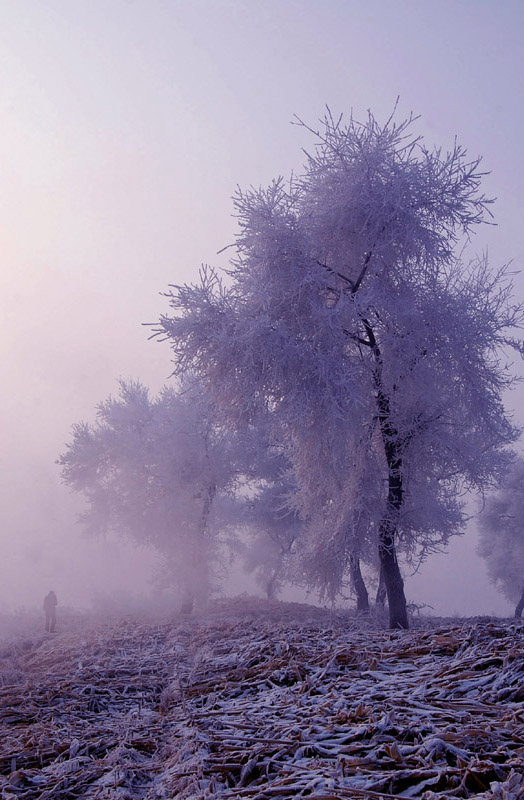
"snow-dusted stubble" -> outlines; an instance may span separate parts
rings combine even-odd
[[[517,436],[502,407],[501,393],[514,379],[500,361],[501,348],[511,344],[511,331],[522,324],[522,308],[512,303],[510,284],[503,270],[492,273],[485,260],[464,267],[455,256],[455,245],[484,217],[488,201],[480,192],[479,160],[467,163],[464,150],[457,145],[450,154],[427,150],[409,131],[414,120],[380,127],[371,115],[363,126],[352,120],[345,126],[328,115],[301,177],[286,184],[280,178],[267,189],[238,194],[235,204],[239,220],[238,255],[230,268],[231,287],[226,289],[214,271],[203,271],[200,286],[174,288],[169,297],[176,316],[162,318],[160,331],[172,340],[178,370],[196,367],[225,415],[237,422],[261,412],[269,413],[275,439],[280,442],[293,467],[297,489],[291,503],[311,525],[310,558],[345,565],[350,552],[366,552],[367,543],[388,515],[407,553],[423,555],[459,531],[462,524],[461,494],[465,488],[485,489],[504,462],[504,447]],[[387,485],[392,475],[402,486],[393,509]]]

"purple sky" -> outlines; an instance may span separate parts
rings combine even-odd
[[[52,583],[65,604],[87,603],[93,590],[118,586],[117,573],[140,569],[144,558],[121,547],[83,542],[74,523],[74,502],[59,482],[55,461],[75,421],[92,418],[95,404],[116,390],[116,377],[139,377],[156,391],[170,374],[169,348],[149,341],[141,322],[153,321],[168,308],[159,293],[169,284],[193,280],[201,262],[226,263],[214,254],[234,238],[231,197],[237,185],[261,184],[301,167],[305,133],[289,124],[294,113],[313,125],[326,106],[364,118],[367,108],[385,120],[400,94],[399,115],[421,114],[420,129],[429,144],[451,146],[455,135],[473,156],[484,155],[486,193],[498,197],[494,210],[498,227],[481,228],[473,245],[477,253],[488,247],[492,264],[513,260],[517,271],[524,264],[523,47],[524,6],[521,0],[438,0],[300,0],[206,0],[21,0],[0,5],[0,236],[1,372],[0,423],[2,439],[0,505],[3,557],[0,566],[0,606],[38,603]],[[445,558],[432,559],[407,586],[408,598],[432,604],[439,613],[510,613],[511,607],[489,586],[480,560],[467,567],[476,546],[474,529]],[[514,392],[507,403],[523,423],[522,392]],[[518,275],[515,285],[524,297],[524,280]]]

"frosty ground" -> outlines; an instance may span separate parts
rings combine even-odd
[[[75,798],[116,798],[126,800],[173,798],[286,798],[474,797],[524,798],[524,668],[523,627],[521,621],[480,618],[464,620],[418,619],[410,631],[387,631],[379,620],[299,605],[242,598],[214,603],[208,610],[190,617],[104,619],[87,615],[63,618],[56,635],[44,635],[24,620],[0,642],[0,783],[3,799],[68,800]]]

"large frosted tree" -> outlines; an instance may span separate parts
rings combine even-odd
[[[498,488],[487,497],[483,511],[479,518],[480,532],[479,553],[485,560],[489,576],[511,603],[516,603],[515,616],[520,618],[524,609],[524,458],[518,457],[509,467]]]
[[[463,264],[457,254],[465,237],[487,217],[489,201],[481,194],[479,160],[468,161],[465,150],[457,144],[450,153],[427,149],[412,132],[413,119],[380,125],[371,114],[362,125],[351,118],[347,124],[328,113],[314,139],[302,173],[288,182],[278,178],[268,188],[239,191],[234,202],[239,224],[236,253],[224,280],[211,268],[202,268],[197,285],[172,287],[169,296],[172,312],[161,318],[158,334],[170,338],[177,372],[196,371],[225,419],[235,426],[264,414],[293,469],[296,492],[289,502],[309,526],[306,559],[317,564],[319,583],[340,583],[347,565],[374,540],[387,590],[391,627],[408,627],[403,581],[396,554],[399,543],[408,555],[422,557],[463,527],[462,498],[467,489],[483,490],[504,465],[504,449],[517,435],[502,406],[501,393],[513,380],[501,357],[502,348],[515,346],[510,333],[523,322],[521,309],[513,303],[510,282],[504,270],[491,270],[485,259]]]

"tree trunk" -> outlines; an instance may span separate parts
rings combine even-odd
[[[379,583],[377,589],[375,601],[376,606],[384,608],[387,594],[386,585],[384,576],[384,572],[382,566],[380,566],[379,571]]]
[[[205,492],[202,510],[199,527],[199,535],[203,536],[207,533],[208,522],[214,499],[216,495],[217,488],[215,484],[212,483],[206,487]]]
[[[351,580],[357,599],[357,613],[365,613],[369,611],[369,604],[368,593],[361,572],[359,558],[352,554],[351,553],[349,559]]]
[[[209,564],[209,556],[208,523],[217,489],[215,483],[210,483],[203,491],[202,509],[196,533],[192,538],[190,558],[186,579],[185,599],[183,603],[184,613],[191,614],[195,602],[204,604],[209,598],[211,582]],[[201,496],[196,494],[195,499]]]
[[[524,609],[524,587],[523,585],[522,593],[519,601],[516,607],[515,612],[515,618],[521,618],[522,616],[522,612]]]
[[[407,613],[407,606],[404,591],[404,584],[397,561],[394,543],[394,532],[390,532],[388,521],[383,521],[379,536],[379,555],[381,563],[381,571],[383,571],[387,594],[389,611],[389,627],[393,629],[408,629],[409,625]]]
[[[278,578],[279,568],[274,570],[274,571],[271,577],[267,580],[266,585],[266,592],[268,601],[275,601],[277,598],[277,594],[276,587]]]
[[[386,512],[379,528],[379,554],[381,569],[386,587],[389,611],[389,622],[390,628],[409,628],[403,581],[396,556],[395,541],[398,514],[402,506],[403,494],[401,459],[398,453],[398,438],[392,436],[389,420],[383,427],[387,432],[388,436],[384,436],[389,475],[388,476],[388,494]]]
[[[409,627],[403,581],[397,561],[395,543],[398,516],[402,507],[403,499],[402,446],[399,434],[391,418],[390,397],[383,383],[382,364],[382,355],[373,330],[368,321],[363,319],[364,325],[375,360],[374,378],[378,416],[388,470],[388,493],[385,513],[379,527],[379,557],[387,592],[389,612],[389,626],[393,629]]]

